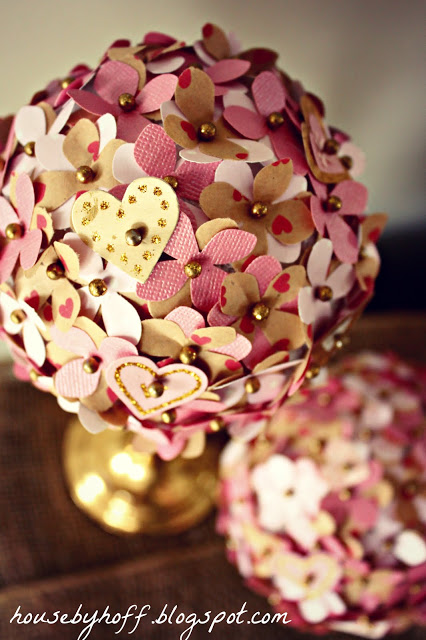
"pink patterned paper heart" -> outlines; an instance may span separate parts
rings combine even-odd
[[[113,391],[132,412],[139,417],[149,417],[188,402],[201,395],[208,385],[208,380],[204,372],[193,366],[176,363],[159,368],[148,358],[134,356],[119,359],[113,362],[106,371],[106,380]],[[152,397],[149,392],[149,385],[155,381],[162,382],[164,389],[163,393],[158,397]]]

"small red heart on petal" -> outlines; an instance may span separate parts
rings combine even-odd
[[[244,316],[241,320],[240,325],[241,330],[245,333],[248,334],[252,333],[254,330],[254,325],[250,318],[248,316]]]
[[[63,317],[67,319],[71,317],[74,307],[72,298],[67,298],[65,304],[59,306],[59,314]]]
[[[280,340],[274,344],[274,350],[279,351],[288,351],[289,347],[289,340],[287,339],[282,339]]]
[[[278,160],[271,164],[274,166],[278,166],[280,164],[284,164],[284,165],[289,163],[290,159],[291,158],[286,158]]]
[[[47,322],[51,322],[53,319],[52,306],[48,305],[44,308],[44,309],[43,313],[44,317]]]
[[[226,359],[225,365],[229,371],[235,371],[243,366],[238,362],[239,361],[229,359],[227,361]]]
[[[46,190],[46,185],[42,183],[38,182],[33,183],[35,199],[35,204],[36,204],[41,201],[44,197]]]
[[[238,153],[237,152],[236,157],[243,160],[247,158],[248,157],[248,153]]]
[[[289,291],[290,287],[290,274],[288,273],[283,273],[276,281],[273,286],[274,289],[279,292],[282,293]]]
[[[238,202],[241,201],[242,197],[242,194],[236,189],[234,189],[233,193],[233,197],[234,201]]]
[[[180,124],[181,124],[181,127],[191,140],[196,140],[197,137],[196,132],[194,127],[190,122],[182,120]]]
[[[378,228],[374,228],[368,235],[368,239],[375,244],[376,244],[380,236],[381,232],[380,228],[376,227]]]
[[[45,229],[47,225],[47,222],[44,216],[39,214],[37,216],[37,228],[40,229]]]
[[[180,88],[185,89],[189,87],[191,83],[192,76],[191,75],[191,71],[188,67],[179,77],[178,82]]]
[[[213,26],[211,23],[207,23],[203,26],[202,30],[202,34],[204,38],[210,38],[213,33]]]
[[[99,141],[94,141],[89,144],[87,148],[88,152],[92,154],[93,160],[95,161],[98,159],[99,155]]]
[[[207,344],[211,342],[211,338],[207,336],[199,336],[196,334],[192,334],[191,337],[192,340],[196,343],[201,346]]]
[[[242,271],[245,271],[247,268],[258,256],[252,255],[246,259],[242,265]]]
[[[285,233],[289,233],[293,230],[293,226],[289,220],[282,215],[278,215],[274,220],[272,224],[272,230],[275,235],[279,235],[284,232]]]
[[[40,303],[40,298],[38,293],[36,290],[32,290],[34,291],[31,291],[30,295],[24,299],[27,304],[37,311],[39,307]]]
[[[221,290],[221,294],[220,301],[221,307],[224,307],[226,304],[227,300],[225,296],[226,291],[226,287],[222,285]]]

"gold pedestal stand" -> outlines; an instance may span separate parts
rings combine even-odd
[[[108,430],[95,435],[88,433],[76,418],[68,424],[64,440],[64,469],[71,496],[77,506],[106,530],[119,535],[141,533],[153,535],[179,533],[196,525],[208,515],[214,506],[215,499],[219,446],[215,443],[208,443],[203,454],[196,459],[184,459],[180,457],[171,461],[163,461],[157,456],[136,451],[131,444],[135,434],[120,430]]]

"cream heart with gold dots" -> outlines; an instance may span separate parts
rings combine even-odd
[[[179,207],[176,194],[170,185],[158,178],[148,177],[135,180],[128,187],[121,202],[109,193],[99,190],[87,191],[77,198],[72,209],[72,223],[73,227],[85,244],[91,248],[102,257],[142,283],[147,280],[165,248],[177,224],[179,216]]]

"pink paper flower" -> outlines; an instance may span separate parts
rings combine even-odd
[[[58,393],[66,398],[85,398],[94,394],[99,384],[102,372],[113,362],[119,358],[137,355],[137,348],[125,339],[110,337],[104,338],[98,348],[90,336],[83,330],[73,327],[65,334],[54,327],[51,330],[51,335],[56,344],[65,350],[80,356],[67,363],[59,369],[55,375],[55,387]],[[86,371],[91,367],[93,372]]]
[[[243,95],[230,94],[225,102],[224,119],[244,137],[254,140],[259,140],[268,135],[277,158],[290,157],[293,162],[295,173],[305,175],[308,170],[301,143],[286,122],[286,118],[283,114],[286,102],[286,94],[285,89],[279,77],[270,71],[264,71],[255,78],[251,88],[256,110],[252,106],[251,101]]]
[[[16,212],[5,197],[0,197],[0,235],[7,243],[0,249],[0,282],[5,282],[12,273],[19,257],[20,264],[25,271],[30,268],[36,263],[42,240],[42,231],[38,229],[30,229],[34,209],[35,201],[33,185],[27,174],[21,174],[18,178],[16,184]]]
[[[174,188],[179,199],[180,209],[187,209],[182,198],[197,202],[203,189],[213,181],[218,162],[206,163],[194,163],[180,160],[177,164],[177,157],[176,146],[172,139],[168,136],[162,127],[151,123],[146,126],[140,134],[135,144],[125,144],[118,149],[115,155],[113,163],[113,172],[116,179],[123,183],[127,184],[143,176],[152,176],[167,180]]]
[[[359,216],[364,213],[367,203],[368,192],[363,184],[347,179],[341,182],[328,193],[327,186],[312,178],[314,189],[317,195],[311,198],[311,213],[318,232],[323,236],[327,232],[333,244],[334,252],[341,262],[353,264],[357,261],[359,248],[358,237],[345,219],[345,216]]]
[[[282,455],[273,455],[263,464],[256,466],[251,476],[251,483],[256,493],[259,506],[259,523],[271,532],[286,532],[290,535],[302,546],[306,549],[312,549],[318,538],[318,533],[314,526],[314,522],[320,511],[321,501],[329,490],[328,484],[312,461],[307,458],[303,458],[293,461]]]
[[[333,251],[333,246],[331,240],[321,238],[313,247],[307,263],[307,273],[311,286],[301,288],[299,295],[298,306],[300,316],[304,323],[314,325],[314,336],[324,324],[332,318],[336,305],[336,301],[340,300],[346,296],[352,288],[355,281],[355,272],[352,266],[348,264],[341,264],[329,275]]]
[[[226,229],[215,234],[201,250],[197,239],[202,237],[205,225],[201,225],[195,235],[188,217],[182,213],[178,225],[165,250],[175,260],[158,262],[146,283],[137,285],[137,295],[146,300],[164,300],[173,296],[189,281],[192,301],[197,308],[202,311],[208,311],[216,302],[220,293],[220,287],[227,273],[215,265],[226,264],[244,258],[253,248],[256,242],[256,238],[253,234],[234,228]]]
[[[80,90],[72,90],[68,93],[79,105],[90,113],[100,115],[111,113],[117,119],[118,137],[129,142],[135,141],[140,132],[150,121],[142,114],[151,113],[159,109],[162,103],[168,100],[173,96],[177,81],[176,75],[168,74],[163,74],[151,80],[138,92],[139,74],[135,69],[124,63],[113,60],[102,65],[96,75],[94,83],[95,94]],[[119,98],[127,93],[130,97],[124,107],[120,106]]]

